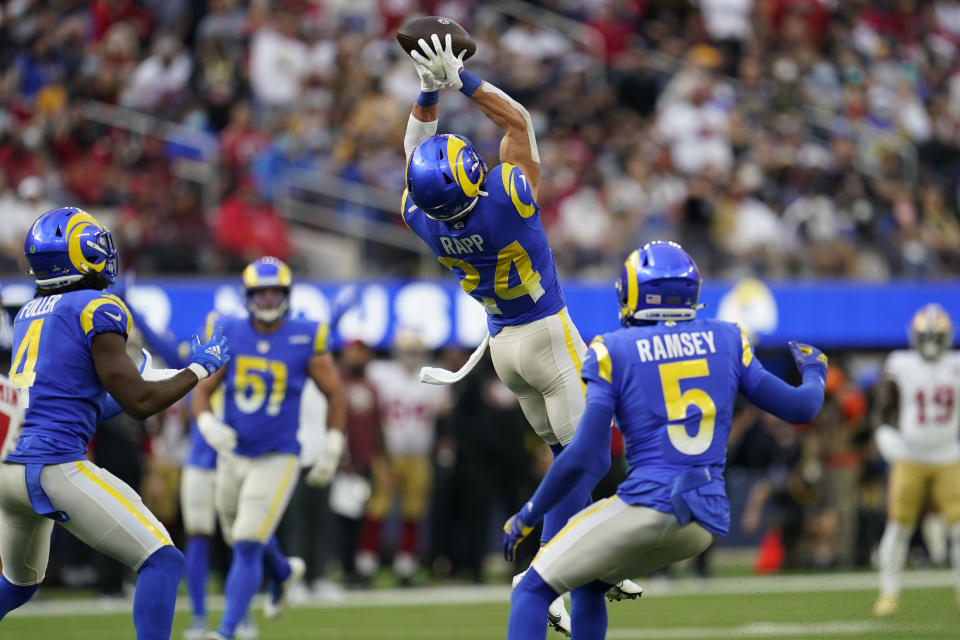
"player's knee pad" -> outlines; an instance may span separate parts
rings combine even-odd
[[[162,572],[162,573],[178,580],[182,577],[185,567],[185,558],[182,552],[173,545],[165,545],[156,551],[147,558],[138,570],[138,573],[142,573],[148,569],[152,571]]]

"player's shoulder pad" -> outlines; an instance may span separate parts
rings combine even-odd
[[[739,323],[735,323],[735,326],[739,333],[741,348],[741,358],[743,366],[746,367],[750,365],[754,358],[750,339],[748,333]]]
[[[883,375],[888,378],[895,378],[906,373],[903,369],[910,369],[916,353],[911,350],[902,349],[890,352],[886,358],[883,365]]]
[[[419,209],[409,196],[409,190],[404,189],[401,199],[401,206],[400,210],[401,218],[404,224],[408,229],[412,230],[409,218],[415,214]]]
[[[205,317],[203,335],[204,341],[209,341],[211,338],[217,326],[222,325],[222,320],[220,314],[215,310],[210,310]]]
[[[596,335],[589,344],[587,356],[584,366],[585,370],[588,366],[592,369],[594,359],[596,363],[596,376],[612,385],[613,381],[613,371],[612,358],[608,344],[610,338],[610,334]]]
[[[494,186],[490,183],[498,182],[498,187],[502,187],[504,194],[522,218],[531,218],[538,210],[528,179],[518,166],[505,162],[494,168],[487,180],[490,189]]]
[[[133,320],[129,310],[121,298],[113,294],[102,292],[98,292],[87,301],[80,312],[80,322],[84,335],[88,335],[96,329],[97,333],[104,332],[114,332],[121,333],[126,336],[133,330]]]
[[[330,333],[329,324],[324,321],[309,321],[310,328],[313,332],[314,337],[313,344],[313,351],[318,354],[325,353],[329,350],[329,343]]]

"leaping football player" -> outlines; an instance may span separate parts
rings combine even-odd
[[[127,307],[119,298],[102,291],[117,277],[118,257],[109,231],[87,212],[67,206],[40,215],[27,234],[24,253],[36,281],[36,296],[18,312],[15,322],[11,380],[26,399],[23,426],[14,449],[0,466],[0,552],[3,568],[0,580],[0,618],[29,600],[42,582],[47,565],[52,528],[55,521],[85,543],[139,572],[132,608],[137,640],[169,640],[178,586],[183,572],[185,558],[171,543],[169,533],[129,486],[84,458],[87,448],[101,417],[108,391],[120,408],[141,420],[171,405],[229,361],[227,342],[219,331],[204,345],[194,338],[189,366],[164,380],[146,381],[126,353],[126,340],[133,323]]]
[[[822,406],[827,357],[809,345],[788,343],[804,380],[800,387],[792,387],[764,369],[752,351],[748,338],[737,325],[717,320],[696,318],[701,281],[694,260],[675,242],[652,242],[629,254],[617,283],[622,329],[593,338],[581,374],[587,385],[586,408],[573,440],[554,463],[529,502],[504,525],[504,553],[510,560],[518,544],[550,509],[593,468],[609,461],[609,424],[614,417],[623,434],[630,471],[614,496],[582,510],[538,553],[522,581],[513,590],[507,639],[532,640],[545,637],[543,622],[550,602],[561,592],[572,591],[573,637],[579,640],[599,640],[606,636],[607,620],[603,595],[621,579],[646,575],[663,566],[698,554],[729,529],[729,506],[724,483],[726,444],[738,390],[759,407],[789,422],[807,422],[814,417]]]
[[[223,332],[231,340],[234,356],[232,363],[197,387],[192,397],[192,409],[201,435],[217,452],[215,503],[222,529],[234,551],[225,586],[226,608],[217,631],[208,632],[208,640],[232,640],[262,580],[265,558],[275,587],[265,600],[265,617],[276,617],[285,606],[291,586],[304,574],[303,562],[268,552],[268,546],[298,480],[300,445],[297,438],[302,390],[309,376],[328,399],[327,427],[323,450],[304,480],[312,486],[323,486],[331,481],[339,463],[345,439],[346,401],[338,370],[328,349],[328,324],[288,316],[292,277],[289,267],[274,257],[263,257],[250,264],[242,274],[249,317],[222,318]],[[223,384],[223,421],[212,413],[210,396]]]
[[[461,55],[454,55],[449,35],[444,46],[437,35],[432,35],[432,44],[420,39],[421,52],[411,52],[421,83],[421,92],[409,118],[404,141],[407,158],[406,189],[401,200],[404,223],[426,243],[442,264],[453,272],[465,292],[481,303],[487,312],[490,354],[497,374],[518,399],[526,419],[557,456],[573,437],[585,404],[580,371],[586,347],[567,310],[536,202],[540,176],[540,160],[532,122],[527,110],[501,90],[464,69]],[[450,134],[437,135],[439,90],[447,85],[469,97],[489,119],[505,132],[500,144],[500,163],[489,170],[468,138]],[[610,466],[597,465],[545,514],[542,541],[550,540],[573,514],[590,502],[590,491]],[[569,617],[559,596],[550,608],[550,625],[569,635]],[[643,590],[627,581],[610,594],[617,599],[638,597]]]
[[[960,405],[960,352],[952,349],[955,336],[953,323],[945,310],[939,304],[928,304],[918,310],[913,317],[908,331],[911,349],[894,351],[886,359],[878,401],[876,441],[881,454],[892,464],[888,481],[888,519],[879,547],[880,593],[873,609],[874,616],[885,617],[898,611],[901,580],[910,541],[919,516],[929,497],[933,498],[949,527],[951,562],[955,576],[956,606],[960,609]]]

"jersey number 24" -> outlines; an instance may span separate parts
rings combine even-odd
[[[541,278],[539,272],[533,270],[532,262],[528,254],[517,240],[498,252],[494,286],[495,295],[502,300],[512,300],[528,294],[535,304],[545,292],[540,282]],[[461,288],[469,295],[480,283],[480,274],[474,266],[462,260],[448,257],[438,257],[439,263],[450,269],[458,269],[464,274],[460,279]],[[489,314],[502,314],[495,299],[484,297],[481,301]],[[516,268],[520,283],[511,287],[508,282],[512,267]]]

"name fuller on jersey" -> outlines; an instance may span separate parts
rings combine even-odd
[[[705,355],[709,353],[716,353],[715,341],[713,331],[697,331],[695,332],[682,332],[660,335],[654,335],[650,338],[641,339],[636,341],[637,347],[641,362],[647,362],[672,359],[697,355]]]
[[[25,319],[47,314],[53,311],[54,307],[63,296],[59,294],[49,296],[36,298],[25,304],[20,313],[20,317]]]
[[[440,236],[440,242],[445,252],[450,255],[457,254],[471,254],[475,251],[479,253],[483,251],[484,240],[479,234],[475,234],[462,238],[458,238],[450,236]]]

